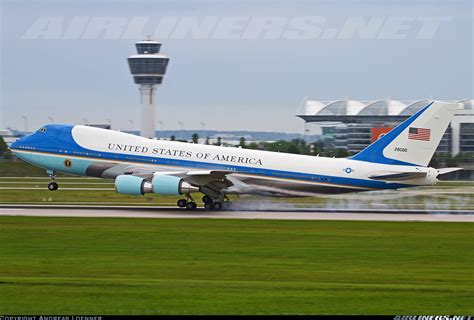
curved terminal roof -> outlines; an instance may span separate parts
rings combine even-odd
[[[412,115],[420,110],[429,103],[429,100],[425,99],[426,100],[421,100],[410,103],[400,114],[403,115]]]
[[[464,110],[473,110],[473,108],[474,100],[463,100],[459,101],[459,102]]]
[[[369,103],[357,114],[360,115],[399,115],[402,110],[406,108],[406,106],[403,102],[394,100],[386,99],[388,100],[381,100]]]
[[[326,103],[318,101],[305,101],[304,106],[304,110],[305,114],[316,114],[323,109],[326,105]]]
[[[323,108],[317,113],[320,115],[355,115],[359,113],[363,109],[365,105],[359,101],[351,100],[340,100],[338,101],[330,102]]]
[[[426,99],[414,101],[403,101],[388,99],[374,101],[364,102],[353,100],[340,100],[328,102],[310,100],[306,100],[304,105],[305,115],[326,116],[356,116],[360,115],[369,116],[383,116],[412,115],[428,104],[430,100]],[[460,109],[469,110],[473,109],[474,100],[462,100],[457,102],[460,104]]]

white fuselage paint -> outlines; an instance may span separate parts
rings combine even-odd
[[[345,158],[333,158],[299,155],[229,147],[215,146],[149,139],[133,135],[110,130],[105,130],[83,126],[75,126],[72,131],[73,137],[77,144],[84,148],[100,152],[119,154],[123,156],[131,155],[174,160],[184,160],[199,163],[214,164],[225,170],[230,169],[235,171],[238,176],[238,170],[234,166],[267,170],[291,172],[296,174],[294,179],[290,177],[283,180],[297,180],[297,173],[305,174],[327,176],[342,178],[357,179],[372,181],[369,176],[374,175],[413,170],[414,166],[387,165],[353,160]],[[432,185],[435,181],[429,177],[403,181],[404,184],[415,185]],[[260,179],[280,180],[270,175],[266,176],[258,175]],[[434,169],[423,167],[414,167],[421,172],[428,172]],[[324,181],[300,181],[304,183],[329,184]],[[349,184],[339,187],[355,187]],[[188,170],[200,170],[192,167]],[[171,165],[175,168],[182,165]],[[188,168],[184,163],[182,167]],[[154,163],[147,163],[148,166]],[[354,188],[367,189],[362,187]],[[245,173],[241,176],[249,175]]]

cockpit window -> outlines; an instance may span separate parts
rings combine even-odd
[[[43,133],[47,131],[47,128],[43,127],[42,127],[37,131],[42,132],[43,132]]]

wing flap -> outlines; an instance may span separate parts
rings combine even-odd
[[[227,178],[227,174],[234,173],[233,171],[217,170],[196,170],[192,171],[188,171],[183,178],[186,181],[198,185],[203,186],[211,184],[211,183],[219,185],[219,188],[223,188],[231,186],[232,184]]]

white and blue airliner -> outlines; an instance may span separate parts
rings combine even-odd
[[[47,188],[52,191],[59,189],[54,174],[61,172],[84,176],[114,179],[116,192],[136,196],[152,193],[160,195],[183,195],[176,205],[191,210],[197,208],[191,194],[200,192],[204,194],[203,201],[206,209],[222,209],[230,205],[227,194],[248,194],[279,197],[298,197],[332,193],[343,193],[403,188],[436,184],[438,175],[454,171],[461,168],[434,169],[428,165],[459,104],[433,101],[356,155],[348,158],[331,158],[289,154],[274,152],[150,139],[126,133],[80,125],[47,125],[13,143],[10,147],[16,155],[25,161],[45,169],[52,179]]]

